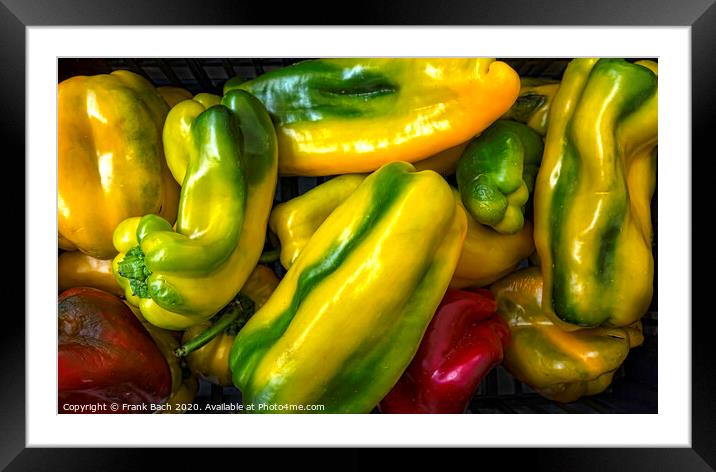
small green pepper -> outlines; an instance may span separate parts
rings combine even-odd
[[[498,120],[483,133],[469,144],[458,163],[457,170],[457,181],[463,203],[471,215],[479,222],[492,227],[499,232],[512,234],[521,230],[524,224],[524,210],[534,186],[534,181],[538,170],[543,148],[541,137],[527,125],[508,120]]]

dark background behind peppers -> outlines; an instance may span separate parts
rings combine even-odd
[[[652,222],[654,230],[653,252],[655,264],[654,279],[654,294],[649,311],[642,319],[645,341],[642,346],[631,350],[625,362],[618,371],[611,386],[603,393],[566,404],[557,403],[541,397],[524,384],[515,380],[503,367],[498,366],[482,381],[467,412],[484,413],[658,413],[657,397],[657,276],[658,272],[657,253],[657,186],[652,201]],[[73,76],[106,73],[119,69],[128,69],[145,77],[156,86],[171,85],[182,87],[193,93],[206,92],[220,94],[225,81],[235,76],[251,79],[265,72],[287,66],[303,58],[197,58],[169,58],[165,59],[147,58],[63,58],[58,60],[58,82]],[[517,71],[520,76],[560,79],[570,59],[566,58],[501,58]],[[331,177],[280,177],[275,198],[277,202],[286,201],[305,192]],[[202,382],[196,401],[200,404],[233,404],[241,401],[240,393],[236,388],[215,386]],[[279,262],[272,267],[280,277],[286,272]],[[273,248],[272,241],[266,240],[267,249]],[[448,181],[455,186],[454,176],[449,176]]]

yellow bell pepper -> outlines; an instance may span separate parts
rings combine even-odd
[[[124,296],[124,291],[116,281],[112,271],[112,261],[99,259],[94,258],[78,251],[63,252],[58,258],[58,291],[61,292],[67,289],[75,287],[92,287],[120,296]]]
[[[274,206],[269,219],[269,226],[272,232],[277,235],[280,241],[280,261],[287,270],[293,263],[317,229],[325,220],[344,200],[350,196],[365,178],[365,174],[346,174],[334,178],[289,201]]]
[[[468,225],[467,233],[456,269],[450,284],[450,288],[484,287],[514,271],[520,262],[534,252],[534,244],[532,236],[532,225],[529,220],[525,220],[521,230],[513,234],[502,234],[485,225],[480,224],[466,210]],[[455,190],[460,207],[464,208],[458,194]]]
[[[192,94],[185,89],[179,87],[173,86],[161,86],[156,89],[162,97],[166,102],[170,108],[174,107],[177,104],[182,101],[192,99]]]
[[[115,227],[126,218],[151,213],[159,214],[172,223],[176,219],[179,191],[165,163],[162,142],[162,128],[169,108],[155,88],[141,76],[125,70],[120,70],[104,75],[71,77],[58,85],[58,218],[59,244],[62,249],[73,250],[77,249],[96,258],[109,259],[118,253],[112,244],[112,235]]]

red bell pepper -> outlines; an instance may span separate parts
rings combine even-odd
[[[58,305],[59,320],[58,327],[59,344],[58,361],[58,413],[152,413],[152,406],[164,403],[170,395],[172,380],[168,364],[149,334],[127,305],[114,295],[94,288],[81,287],[67,290],[59,296]]]
[[[472,292],[448,289],[428,327],[416,354],[409,366],[395,386],[379,404],[380,411],[384,413],[463,413],[479,383],[488,372],[503,360],[503,351],[509,341],[509,328],[496,313],[496,302],[489,290],[476,290]]]

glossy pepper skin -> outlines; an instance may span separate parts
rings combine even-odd
[[[280,241],[280,261],[284,268],[289,269],[318,228],[338,206],[346,200],[366,178],[366,174],[346,174],[330,179],[305,193],[286,202],[276,205],[272,210],[269,220],[269,226],[272,232],[277,235]]]
[[[502,118],[517,121],[525,124],[534,130],[541,136],[545,136],[547,131],[549,114],[554,98],[559,88],[559,81],[547,79],[522,77],[520,91],[519,95],[515,102],[510,109]]]
[[[339,58],[303,61],[244,82],[237,78],[229,80],[224,87],[224,93],[239,87],[257,96],[268,108],[277,127],[280,160],[279,174],[309,176],[372,172],[387,162],[398,161],[416,162],[467,141],[482,131],[509,109],[519,93],[519,75],[505,63],[486,58],[376,59]]]
[[[139,411],[128,408],[120,408],[117,412],[110,409],[112,403],[145,406],[150,413],[150,404],[162,404],[167,400],[171,392],[172,381],[170,371],[166,361],[148,333],[132,312],[118,297],[94,288],[80,287],[68,290],[60,294],[58,302],[58,327],[59,331],[58,376],[59,413],[130,413]],[[84,405],[88,408],[94,405],[104,405],[97,410],[69,410],[73,405],[77,407]]]
[[[199,93],[189,100],[183,100],[173,106],[168,115],[163,130],[163,139],[168,167],[177,183],[183,186],[187,167],[191,157],[196,151],[192,148],[198,144],[197,134],[199,126],[192,123],[206,110],[221,103],[222,97],[206,93]]]
[[[117,253],[112,244],[112,234],[117,224],[129,217],[155,213],[173,223],[176,217],[179,188],[173,180],[165,163],[162,142],[162,128],[169,108],[155,88],[141,76],[128,71],[120,70],[104,75],[71,77],[58,85],[58,216],[59,246],[66,250],[79,250],[96,258],[110,259]]]
[[[496,302],[489,290],[481,289],[475,292],[448,290],[427,329],[417,353],[401,378],[379,405],[381,413],[464,413],[479,383],[490,370],[502,361],[504,348],[509,342],[509,329],[503,320],[495,314]]]
[[[524,224],[524,213],[526,204],[534,186],[534,181],[538,170],[543,148],[542,139],[537,133],[526,125],[511,120],[498,120],[467,146],[457,165],[457,181],[463,203],[468,211],[478,222],[490,226],[500,233],[513,234],[521,230]]]
[[[348,198],[365,178],[365,174],[348,174],[333,178],[301,195],[286,202],[276,205],[272,211],[269,222],[270,229],[280,240],[280,259],[283,266],[288,270],[306,245],[311,237],[332,211]],[[468,227],[466,236],[460,256],[450,287],[459,288],[486,286],[513,271],[521,260],[527,258],[534,250],[531,222],[526,221],[523,229],[514,234],[502,234],[477,222],[467,214]],[[456,200],[461,211],[465,211],[458,193],[454,190]]]
[[[254,310],[258,310],[264,305],[279,283],[279,279],[271,269],[263,265],[257,265],[241,290],[240,294],[245,295],[253,302],[253,310],[247,311],[205,345],[187,355],[188,367],[194,372],[210,382],[222,386],[232,386],[232,378],[229,366],[229,353],[239,330],[253,314]],[[184,332],[182,340],[184,344],[194,339],[212,325],[207,321],[191,327]]]
[[[621,59],[575,59],[569,64],[552,107],[543,160],[535,185],[535,242],[544,277],[544,310],[570,324],[580,326],[627,326],[638,320],[647,310],[652,297],[653,283],[652,227],[650,217],[650,203],[655,187],[658,105],[656,63],[633,64]]]
[[[277,158],[275,133],[267,112],[256,98],[243,91],[233,91],[224,96],[219,104],[205,108],[201,102],[190,100],[179,103],[169,114],[165,128],[167,158],[175,178],[182,183],[180,207],[175,229],[166,221],[154,215],[127,219],[117,227],[114,234],[115,247],[120,251],[113,264],[115,275],[130,302],[140,307],[143,316],[153,325],[168,329],[181,330],[210,318],[231,301],[241,288],[258,261],[264,244],[266,226],[275,191]],[[167,136],[177,132],[170,144]],[[180,123],[190,123],[188,132]],[[185,146],[174,146],[184,138]]]
[[[542,277],[538,268],[532,267],[511,275],[493,285],[491,289],[497,300],[499,314],[507,323],[511,331],[511,341],[505,353],[504,366],[517,378],[545,397],[560,402],[571,402],[583,396],[601,393],[611,384],[615,371],[622,364],[631,348],[640,345],[643,341],[640,322],[624,328],[591,328],[574,331],[563,330],[548,317],[540,308],[542,300]]]
[[[525,220],[522,229],[513,234],[506,234],[500,233],[488,226],[480,224],[464,209],[458,192],[454,190],[460,207],[467,213],[468,228],[467,233],[456,269],[450,284],[451,288],[459,289],[473,287],[484,287],[514,271],[520,262],[528,257],[534,252],[533,229],[530,220]]]
[[[412,164],[396,161],[385,165],[365,179],[353,193],[320,226],[266,303],[239,332],[232,349],[230,361],[234,384],[241,390],[245,403],[254,404],[260,413],[262,404],[324,405],[326,413],[369,413],[395,384],[417,351],[421,339],[446,289],[455,268],[466,229],[466,218],[457,205],[449,185],[433,171],[414,172]]]
[[[58,291],[61,292],[74,287],[92,287],[120,296],[124,296],[124,291],[118,284],[112,272],[112,260],[107,260],[97,259],[78,251],[71,251],[60,254],[58,258]]]

